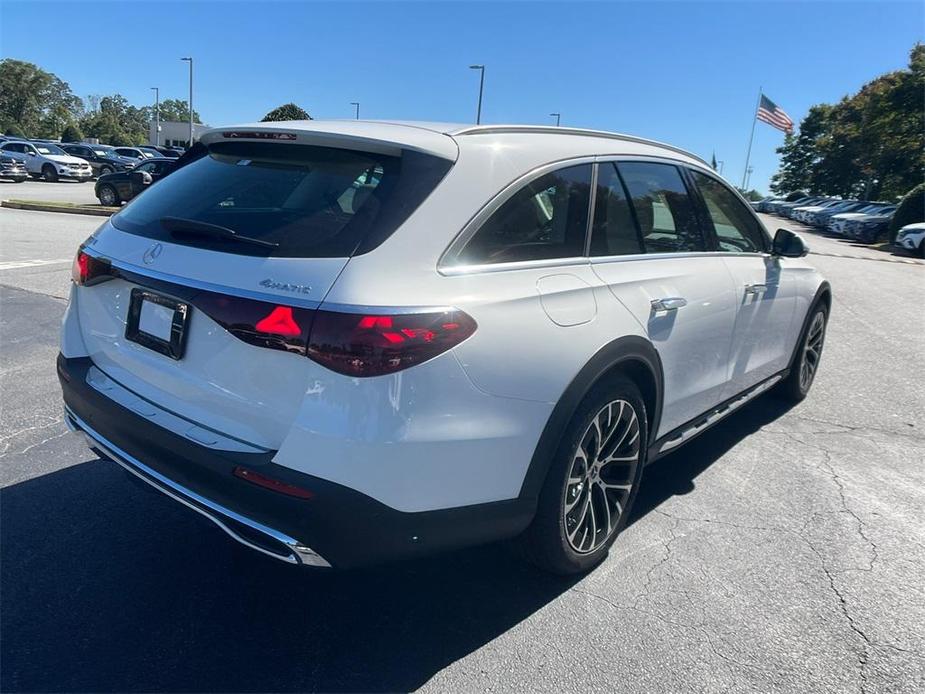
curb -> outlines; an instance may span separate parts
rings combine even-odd
[[[13,209],[62,213],[87,215],[92,216],[112,216],[117,210],[109,208],[102,208],[96,209],[87,207],[83,208],[79,207],[68,207],[36,203],[7,200],[3,200],[0,204],[3,207]]]

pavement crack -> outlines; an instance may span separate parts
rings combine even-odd
[[[795,419],[821,425],[835,427],[837,431],[828,431],[808,432],[814,434],[828,434],[847,433],[874,432],[892,436],[898,436],[920,441],[925,441],[925,435],[906,431],[899,431],[866,425],[862,426],[845,424],[801,415],[794,415]],[[787,433],[781,431],[767,430],[770,433]]]
[[[43,423],[25,427],[3,436],[0,436],[0,443],[4,447],[0,451],[0,458],[8,452],[11,440],[21,435],[32,431],[36,431],[53,426],[62,422],[62,418],[58,417],[38,416],[43,417],[49,421]],[[14,453],[22,453],[48,440],[47,439],[39,443],[30,446],[23,451],[14,451]]]

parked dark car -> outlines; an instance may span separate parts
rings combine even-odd
[[[128,158],[135,161],[136,164],[159,156],[152,152],[145,152],[141,147],[119,146],[114,148],[114,153],[119,156],[124,158]]]
[[[894,213],[873,214],[849,221],[845,228],[847,236],[863,243],[870,244],[875,243],[887,234]]]
[[[124,161],[113,153],[113,149],[105,146],[79,143],[66,143],[59,146],[67,153],[84,159],[89,162],[96,176],[125,171],[131,169],[132,165]]]
[[[160,153],[161,156],[168,158],[179,158],[183,153],[184,151],[173,148],[162,146],[150,146],[145,149],[151,150],[155,150]]]
[[[28,177],[28,173],[23,163],[10,156],[4,155],[0,157],[0,179],[10,180],[17,183],[25,181]]]
[[[95,187],[95,195],[103,206],[118,206],[130,200],[154,183],[171,173],[176,167],[176,160],[165,158],[157,158],[145,161],[136,166],[133,170],[101,176],[97,181]]]

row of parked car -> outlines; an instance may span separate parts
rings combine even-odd
[[[183,153],[173,148],[148,146],[130,147],[119,147],[99,144],[79,143],[60,143],[47,140],[30,140],[0,136],[0,178],[20,182],[30,177],[53,182],[63,179],[69,179],[83,182],[109,174],[130,171],[147,161],[154,159],[176,159]]]
[[[805,196],[793,201],[778,197],[768,197],[753,204],[755,210],[793,219],[806,225],[822,229],[832,234],[866,243],[874,243],[887,235],[897,205],[893,203],[831,198],[826,196]],[[898,245],[925,257],[925,223],[915,223],[902,228],[897,237]]]

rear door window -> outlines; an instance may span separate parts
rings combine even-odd
[[[590,201],[591,164],[564,168],[544,175],[525,185],[499,207],[478,230],[453,261],[459,264],[486,264],[583,256]]]
[[[617,167],[628,191],[646,253],[662,253],[703,251],[707,250],[697,219],[693,205],[681,174],[676,166],[669,164],[642,162],[620,162]]]
[[[592,232],[591,256],[606,256],[644,253],[642,238],[637,229],[623,183],[617,171],[615,164],[610,161],[599,164]]]
[[[404,222],[443,178],[453,162],[406,150],[395,156],[343,149],[276,143],[217,142],[206,155],[179,167],[150,191],[111,219],[117,229],[154,239],[247,255],[267,255],[279,257],[344,257],[372,250]],[[167,216],[223,227],[240,235],[277,245],[270,249],[211,236],[178,235],[175,222],[170,233],[161,221]]]

